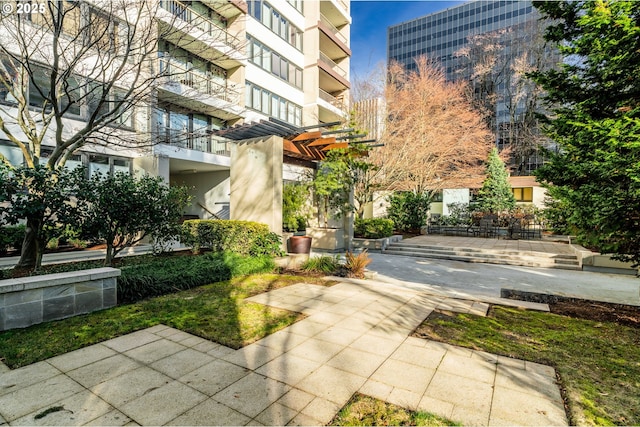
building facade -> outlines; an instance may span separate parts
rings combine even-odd
[[[541,110],[540,93],[524,76],[525,72],[553,67],[559,62],[558,51],[544,44],[542,37],[544,27],[539,14],[529,0],[477,0],[389,27],[387,56],[389,61],[396,61],[411,71],[416,67],[414,58],[424,55],[440,65],[450,81],[468,81],[475,98],[487,111],[488,121],[495,134],[497,145],[500,149],[510,147],[512,151],[511,173],[517,175],[530,175],[544,160],[538,146],[547,146],[551,143],[541,135],[535,113]]]
[[[39,162],[43,164],[55,149],[56,125],[72,133],[100,115],[102,106],[107,110],[125,99],[132,103],[124,114],[114,116],[105,126],[103,141],[94,143],[90,137],[66,161],[66,167],[85,165],[90,173],[121,171],[161,176],[172,185],[185,185],[193,189],[194,201],[187,214],[198,218],[229,217],[231,168],[244,166],[231,163],[232,141],[215,135],[216,131],[272,117],[298,128],[346,120],[349,91],[350,25],[349,0],[331,0],[305,2],[298,0],[207,0],[199,1],[157,0],[153,1],[121,0],[122,8],[115,11],[115,2],[96,1],[56,2],[64,13],[65,21],[58,24],[69,52],[76,50],[86,56],[66,80],[59,80],[65,94],[54,102],[66,108],[63,120],[44,132]],[[22,84],[32,112],[49,108],[38,95],[50,92],[46,78],[51,69],[52,57],[46,53],[27,54],[29,46],[14,47],[17,28],[42,35],[41,39],[51,43],[49,10],[28,17],[5,14],[0,26],[2,72],[0,76],[0,114],[11,133],[0,131],[0,155],[15,165],[25,163],[25,156],[13,139],[27,140],[20,128],[18,92],[5,89],[20,82],[11,76],[27,65],[42,67],[42,82],[34,75]],[[126,74],[107,87],[113,93],[105,104],[103,95],[109,75],[118,75],[115,64],[128,64],[136,61],[134,54],[119,62],[117,58],[128,46],[137,46],[145,66],[131,69],[144,77],[135,81],[142,93],[133,93]],[[137,26],[140,31],[146,18],[148,27],[158,32],[145,38],[135,32]],[[297,176],[296,166],[284,165],[284,178]],[[109,71],[101,69],[100,62],[110,60]],[[69,80],[78,88],[69,91]]]

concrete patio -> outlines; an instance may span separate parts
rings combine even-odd
[[[306,313],[307,318],[242,349],[234,350],[163,325],[156,326],[18,369],[0,373],[0,424],[21,425],[320,425],[328,423],[356,391],[408,408],[429,411],[469,425],[567,425],[566,414],[552,367],[470,350],[412,337],[410,333],[436,308],[485,315],[489,304],[472,299],[455,299],[369,281],[365,283],[346,280],[332,287],[299,284],[255,296],[249,300]],[[500,299],[501,303],[545,310],[544,305]]]

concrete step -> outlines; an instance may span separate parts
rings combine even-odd
[[[454,248],[414,245],[392,244],[384,252],[384,254],[410,256],[423,258],[444,259],[455,260],[468,262],[487,263],[549,268],[558,268],[574,270],[580,270],[579,262],[575,256],[564,254],[554,254],[538,252],[507,251],[493,250],[485,250],[477,248]]]
[[[546,252],[528,251],[509,250],[489,249],[480,248],[458,247],[450,247],[402,243],[392,243],[386,249],[401,250],[411,250],[413,249],[422,251],[426,250],[441,251],[447,251],[462,252],[470,254],[474,254],[478,253],[485,254],[491,254],[513,256],[522,256],[522,254],[544,258],[565,259],[574,260],[578,258],[574,255],[568,254],[555,254]]]

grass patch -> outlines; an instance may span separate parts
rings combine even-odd
[[[325,285],[335,283],[316,278],[272,274],[257,274],[236,278],[142,301],[67,319],[35,325],[29,328],[0,332],[0,357],[11,369],[23,366],[161,323],[233,348],[239,348],[287,326],[302,318],[301,314],[243,301],[249,296],[301,282]]]
[[[435,312],[416,330],[415,335],[479,350],[554,366],[559,373],[569,409],[569,420],[572,425],[640,425],[640,336],[638,329],[609,322],[599,322],[533,311],[526,311],[498,306],[494,306],[487,318],[464,314],[449,315]]]
[[[462,425],[443,417],[428,413],[419,411],[411,411],[400,407],[371,397],[356,393],[334,418],[329,425],[336,426],[403,426],[407,425],[412,426],[455,426]]]

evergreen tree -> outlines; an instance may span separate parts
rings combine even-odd
[[[618,258],[640,264],[640,78],[640,2],[597,0],[596,1],[540,2],[535,5],[543,14],[557,22],[547,30],[546,39],[559,44],[565,60],[558,70],[531,75],[547,92],[547,102],[554,107],[547,129],[548,135],[558,143],[558,152],[552,156],[551,161],[537,172],[537,176],[549,189],[550,194],[568,208],[568,224],[577,234],[582,243],[595,248],[604,253],[617,254]]]
[[[494,147],[489,154],[487,162],[486,171],[487,176],[478,195],[479,197],[478,206],[482,211],[494,213],[511,209],[515,207],[515,201],[508,178],[509,178],[504,162],[499,156],[497,148]]]

